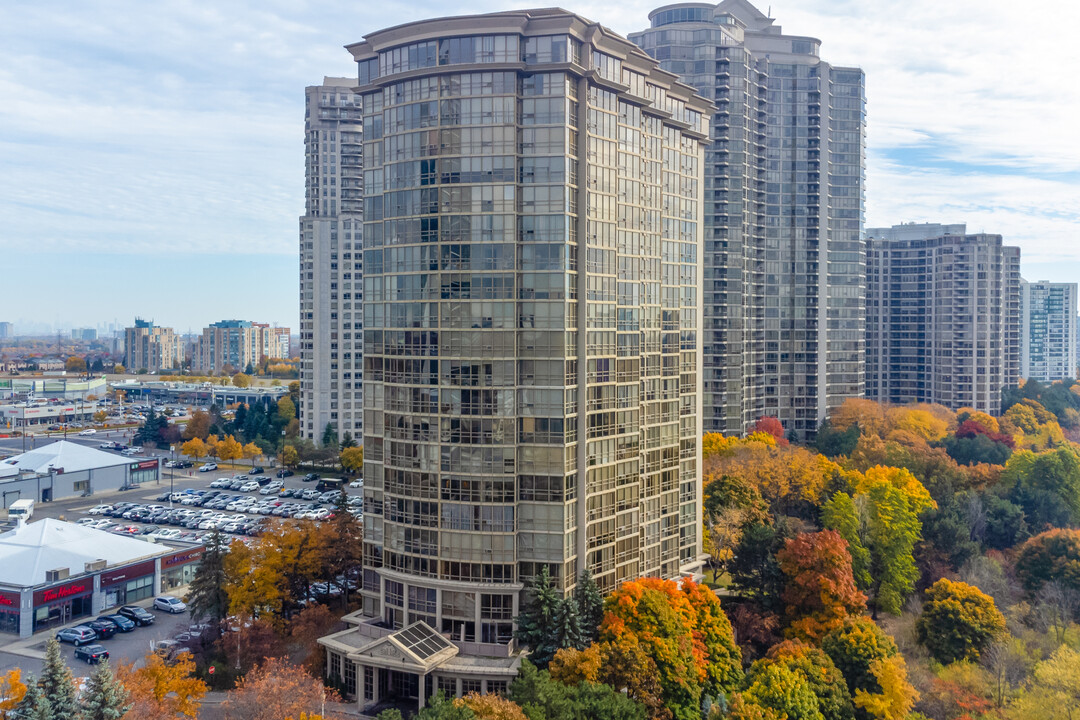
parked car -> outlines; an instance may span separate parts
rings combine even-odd
[[[250,469],[249,474],[253,475],[258,474],[264,473],[265,469],[260,466],[255,466]]]
[[[283,487],[283,483],[280,481],[273,481],[263,486],[259,492],[263,495],[267,495],[276,494]]]
[[[91,428],[87,428],[89,429],[82,430],[79,434],[79,435],[86,436],[93,435],[97,433],[96,429]]]
[[[120,615],[111,614],[99,616],[95,621],[112,623],[115,627],[115,631],[125,633],[130,632],[135,629],[135,624],[129,619]]]
[[[185,612],[187,608],[186,604],[178,598],[170,596],[160,596],[155,598],[153,608],[165,611],[170,613],[177,614]]]
[[[249,492],[253,491],[258,490],[260,486],[257,481],[247,481],[239,487],[239,490],[243,492]]]
[[[75,649],[74,656],[76,660],[83,659],[88,664],[96,664],[108,659],[110,655],[107,649],[103,646],[99,644],[91,644],[84,647],[79,647]]]
[[[286,469],[281,469],[275,474],[279,478],[283,478],[290,477],[294,475],[293,471]]]
[[[218,469],[217,463],[206,463],[199,468],[199,472],[209,472],[214,471]]]
[[[112,506],[103,504],[94,507],[87,511],[89,515],[99,515],[103,514],[112,508]]]
[[[175,463],[174,467],[178,469],[190,468],[193,467],[193,463],[191,461],[181,460]]]
[[[61,642],[69,642],[77,647],[95,641],[97,638],[95,631],[88,626],[84,625],[80,625],[73,627],[60,630],[56,635],[56,639]]]
[[[302,482],[309,482],[316,481],[320,479],[320,475],[317,473],[308,473],[302,478]]]
[[[86,626],[91,628],[97,634],[97,639],[104,640],[111,638],[118,630],[117,626],[111,621],[92,620],[85,623]]]
[[[363,488],[364,484],[363,479],[358,479],[349,483],[349,488]]]
[[[153,624],[155,616],[143,608],[136,606],[128,605],[120,608],[118,614],[128,618],[139,626],[147,626]]]

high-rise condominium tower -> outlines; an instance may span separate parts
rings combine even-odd
[[[1077,317],[1078,285],[1074,283],[1029,282],[1021,281],[1021,333],[1022,343],[1021,376],[1026,379],[1032,379],[1044,382],[1077,377]]]
[[[288,358],[289,328],[269,327],[268,324],[237,320],[222,320],[205,327],[196,343],[192,361],[192,370],[207,372],[219,372],[230,367],[233,372],[244,372],[250,366],[257,368],[264,360]]]
[[[331,667],[354,673],[362,705],[390,692],[423,700],[439,688],[451,693],[503,690],[518,664],[512,629],[522,590],[545,566],[561,591],[572,591],[581,571],[588,569],[604,591],[643,575],[676,578],[701,571],[699,334],[702,163],[710,104],[628,41],[572,13],[548,9],[440,19],[375,32],[349,48],[358,62],[364,121],[364,255],[365,447],[363,612],[354,631],[325,639]],[[373,646],[348,643],[393,632]]]
[[[686,3],[661,7],[650,14],[651,28],[629,37],[716,105],[711,131],[713,143],[706,154],[704,285],[704,430],[742,434],[761,416],[773,416],[801,437],[812,434],[829,409],[865,390],[865,249],[860,239],[864,213],[865,95],[861,69],[834,67],[820,59],[818,39],[782,34],[780,26],[745,0],[726,0],[720,4]]]
[[[348,78],[325,78],[323,84],[306,88],[305,140],[306,210],[300,221],[300,331],[301,435],[320,443],[329,424],[339,439],[347,433],[359,438],[362,431],[362,201],[361,122],[359,98],[353,91],[355,80]]]
[[[939,403],[954,410],[966,407],[996,415],[1000,413],[1002,388],[1016,384],[1020,376],[1020,248],[1003,245],[1001,235],[967,234],[965,225],[908,224],[867,230],[867,395],[874,400],[899,404],[918,402]]]

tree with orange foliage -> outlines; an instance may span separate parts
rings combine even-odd
[[[193,677],[195,664],[190,653],[182,652],[171,662],[167,661],[163,653],[155,652],[145,656],[143,667],[137,668],[132,664],[119,664],[115,671],[116,680],[128,691],[131,706],[122,720],[171,720],[179,715],[194,718],[198,717],[201,701],[207,690],[207,685],[200,679]]]
[[[594,644],[583,650],[579,650],[572,648],[564,648],[557,651],[549,665],[548,669],[552,679],[568,685],[573,685],[579,682],[597,682],[601,666],[601,656],[600,645]]]
[[[875,401],[862,398],[849,398],[837,408],[830,413],[829,420],[832,428],[837,431],[845,431],[852,425],[858,425],[864,436],[868,434],[883,437],[887,429],[887,421],[884,407]]]
[[[455,706],[469,708],[478,720],[527,720],[527,717],[520,706],[508,699],[496,694],[488,694],[482,695],[474,692],[452,701]]]
[[[15,668],[0,677],[0,720],[13,720],[12,712],[21,702],[27,691],[27,685],[23,682],[20,668]]]
[[[827,530],[814,533],[804,533],[786,540],[784,546],[777,555],[780,567],[788,578],[783,594],[789,626],[787,632],[788,636],[816,643],[834,628],[841,626],[848,616],[859,614],[866,609],[866,596],[858,590],[852,572],[852,560],[847,548],[847,543],[836,531]]]
[[[752,431],[754,433],[764,433],[770,435],[775,438],[778,447],[783,447],[788,446],[789,442],[786,438],[783,426],[778,418],[771,416],[763,416],[756,421]]]
[[[321,713],[326,702],[338,702],[340,699],[333,690],[327,689],[320,680],[282,658],[267,658],[239,681],[235,689],[229,692],[223,705],[226,720],[275,720],[290,716],[298,717],[303,713]]]
[[[756,489],[775,511],[782,514],[789,514],[802,504],[817,504],[824,489],[836,473],[840,472],[840,467],[823,456],[801,447],[776,447],[775,438],[762,432],[755,434],[733,445],[724,453],[705,462],[704,472],[708,475],[737,477],[743,482]]]
[[[731,692],[741,679],[741,659],[732,639],[730,626],[710,591],[689,581],[682,584],[696,586],[687,591],[673,581],[654,578],[643,578],[625,583],[609,596],[605,606],[606,613],[600,629],[600,640],[629,650],[636,644],[646,657],[655,662],[663,701],[676,720],[699,717],[703,689]],[[710,663],[721,665],[716,669],[709,668]],[[700,591],[712,596],[712,603]]]

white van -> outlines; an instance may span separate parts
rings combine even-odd
[[[35,501],[31,499],[16,500],[8,509],[10,518],[21,518],[26,522],[32,517],[35,505]]]

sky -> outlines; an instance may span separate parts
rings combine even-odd
[[[0,3],[0,320],[68,327],[130,323],[135,314],[183,331],[230,317],[297,326],[297,226],[303,207],[303,87],[320,83],[324,76],[355,76],[355,66],[343,46],[386,26],[447,14],[447,4],[433,1],[181,0],[5,0]],[[1077,281],[1080,277],[1080,83],[1074,33],[1080,25],[1080,2],[960,0],[761,0],[787,33],[819,37],[825,61],[865,69],[868,101],[867,228],[903,222],[967,222],[969,231],[999,233],[1022,248],[1022,272],[1028,280]],[[625,0],[562,5],[623,34],[644,28],[653,3]],[[495,11],[541,4],[470,0],[452,5],[454,14]]]

